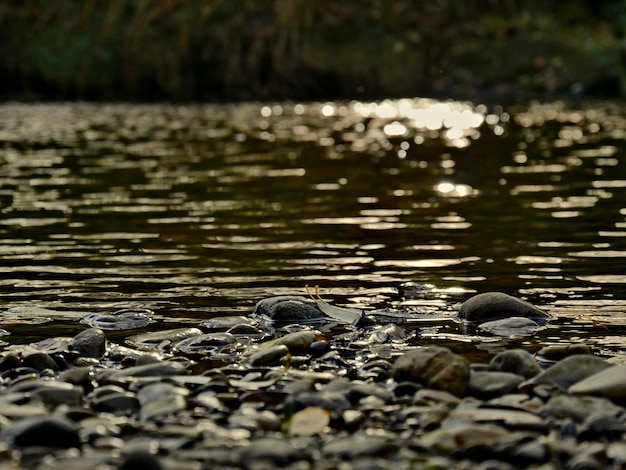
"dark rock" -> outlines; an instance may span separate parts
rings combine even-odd
[[[106,412],[116,414],[135,413],[139,411],[140,407],[139,401],[133,393],[122,391],[120,392],[114,392],[101,396],[95,397],[91,402],[91,407],[95,410],[101,412]]]
[[[58,371],[59,369],[58,365],[50,355],[46,353],[40,352],[34,352],[25,356],[22,363],[23,366],[32,368],[40,372],[46,369],[49,369],[54,371]]]
[[[471,322],[482,322],[504,318],[513,317],[523,317],[545,321],[550,317],[549,314],[527,302],[518,298],[499,292],[489,292],[476,295],[465,301],[461,306],[459,312],[459,317],[464,320]]]
[[[308,298],[299,296],[278,296],[264,299],[257,303],[252,314],[265,317],[275,322],[287,323],[294,322],[303,322],[328,319],[326,315],[318,309],[314,301]]]
[[[259,350],[250,356],[246,361],[246,365],[251,367],[278,365],[280,361],[289,355],[289,348],[283,344],[277,344],[277,345]]]
[[[393,378],[397,381],[413,380],[424,384],[429,387],[447,391],[459,396],[467,387],[470,377],[470,366],[468,360],[453,353],[447,348],[433,346],[431,347],[415,349],[407,352],[400,356],[393,365],[392,372]]]
[[[160,377],[187,374],[186,366],[184,364],[173,362],[160,362],[130,367],[125,369],[115,370],[105,370],[97,374],[97,380],[103,382],[112,381],[132,377]]]
[[[527,379],[533,377],[541,372],[541,370],[533,356],[525,350],[519,349],[511,349],[498,354],[490,361],[488,368],[493,371],[510,372],[522,376]]]
[[[59,405],[77,406],[81,404],[83,400],[83,388],[79,386],[72,386],[68,383],[69,387],[57,388],[58,387],[50,388],[41,388],[30,393],[32,398],[39,400],[49,407],[55,408]],[[64,382],[55,382],[59,384]]]
[[[82,356],[94,358],[101,358],[104,354],[106,350],[106,338],[104,332],[98,328],[90,328],[83,331],[70,340],[70,345]]]
[[[582,423],[590,417],[614,417],[623,412],[623,409],[605,398],[585,396],[581,397],[563,394],[559,394],[551,398],[542,408],[542,414],[547,415],[554,416],[558,418],[569,418],[578,423]]]
[[[38,446],[68,448],[81,446],[81,441],[77,429],[71,422],[57,417],[47,416],[39,417],[25,418],[12,423],[0,433],[0,441],[5,442],[18,447]]]
[[[119,470],[162,470],[163,468],[158,458],[150,452],[138,450],[128,453],[119,467]]]
[[[21,361],[19,357],[16,353],[12,352],[8,352],[0,357],[0,372],[4,372],[18,367],[21,365]]]

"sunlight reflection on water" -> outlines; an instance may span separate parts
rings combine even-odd
[[[498,290],[525,296],[568,317],[567,303],[581,296],[599,301],[589,309],[626,298],[626,219],[624,145],[626,130],[623,107],[615,103],[535,103],[505,110],[498,106],[425,99],[407,99],[376,102],[348,102],[215,105],[33,104],[0,105],[0,252],[1,292],[8,307],[36,303],[71,309],[144,307],[204,318],[217,312],[246,313],[259,297],[281,293],[301,294],[305,282],[325,285],[341,300],[358,290],[362,304],[371,292],[373,303],[402,304],[392,293],[397,284],[407,281],[435,284],[442,302],[448,306],[477,291]]]

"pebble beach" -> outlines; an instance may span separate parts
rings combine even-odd
[[[107,334],[141,321],[142,312],[128,311],[102,318],[90,318],[77,336],[51,338],[37,343],[4,345],[0,360],[0,468],[125,469],[393,469],[626,469],[626,367],[594,354],[585,344],[546,346],[535,352],[514,347],[477,362],[447,347],[421,345],[418,332],[404,327],[403,315],[375,316],[338,308],[302,296],[262,299],[248,317],[219,317],[188,327],[157,330],[108,341]],[[495,335],[528,334],[528,329],[551,320],[549,313],[517,298],[498,293],[485,293],[466,300],[459,310],[456,321],[470,323]],[[341,328],[320,328],[330,322],[339,323]]]

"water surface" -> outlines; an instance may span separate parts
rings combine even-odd
[[[412,307],[436,314],[452,312],[455,304],[478,292],[496,290],[523,297],[556,315],[539,337],[542,344],[584,340],[598,352],[620,357],[626,330],[626,220],[625,105],[605,102],[539,103],[508,109],[478,104],[415,99],[371,103],[353,102],[210,105],[54,104],[5,104],[0,106],[0,292],[3,312],[45,307],[60,316],[34,330],[27,319],[5,316],[6,342],[81,327],[77,322],[85,313],[135,307],[154,310],[161,325],[174,326],[222,315],[249,314],[257,299],[276,294],[305,294],[304,285],[320,285],[324,298],[338,304],[365,308]],[[400,299],[395,288],[406,281],[433,284],[434,290],[427,298]],[[421,333],[424,338],[476,343],[481,342],[438,327]]]

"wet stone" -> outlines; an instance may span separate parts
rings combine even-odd
[[[186,397],[189,393],[186,389],[167,383],[155,383],[144,386],[137,394],[137,398],[141,406],[140,415],[140,419],[144,421],[166,416],[180,411],[185,409],[187,405]]]
[[[532,319],[545,321],[549,318],[549,314],[527,302],[518,298],[499,292],[489,292],[476,295],[465,301],[461,306],[459,312],[459,317],[464,320],[471,322],[482,322],[511,317],[524,317]]]
[[[289,348],[283,344],[277,344],[277,345],[260,350],[251,355],[246,361],[246,365],[250,367],[278,365],[283,359],[289,355]]]
[[[303,454],[294,448],[289,442],[283,439],[275,438],[262,438],[251,442],[249,446],[242,448],[240,452],[240,460],[245,468],[261,468],[254,465],[257,464],[266,463],[267,468],[275,468],[287,465],[301,458]]]
[[[576,422],[581,423],[590,416],[601,417],[611,417],[616,416],[623,412],[623,408],[614,404],[609,400],[605,398],[586,396],[577,396],[562,394],[553,397],[546,403],[542,409],[542,413],[560,418],[571,418]]]
[[[154,332],[145,333],[133,336],[127,339],[127,342],[132,346],[142,349],[151,350],[169,348],[173,345],[191,337],[198,336],[203,334],[201,330],[194,327],[188,328],[178,328]]]
[[[527,379],[531,378],[540,373],[541,370],[537,362],[531,354],[525,350],[521,349],[512,349],[497,354],[490,362],[488,367],[490,371],[510,372],[522,376]]]
[[[441,347],[428,347],[411,350],[398,357],[392,368],[392,376],[397,381],[413,380],[424,384],[428,387],[447,391],[459,396],[467,387],[470,377],[470,369],[468,360],[451,352],[449,349]]]
[[[226,349],[234,346],[237,342],[236,338],[230,333],[222,332],[224,333],[212,333],[196,335],[184,339],[174,345],[174,348],[179,351],[186,354],[205,355],[211,355],[220,353]]]
[[[529,318],[521,317],[511,317],[503,319],[489,321],[482,323],[478,326],[478,330],[498,336],[508,337],[527,336],[532,336],[540,329],[540,325]]]
[[[397,446],[385,438],[373,437],[357,434],[353,436],[337,438],[324,445],[323,449],[323,453],[328,456],[335,456],[341,459],[351,460],[355,460],[361,457],[372,457],[383,456],[396,450]]]
[[[49,369],[54,371],[58,371],[59,369],[58,365],[50,355],[46,353],[40,352],[34,352],[27,355],[23,358],[22,364],[24,367],[28,367],[40,372],[44,370]]]
[[[607,368],[584,379],[575,383],[568,389],[568,393],[575,395],[591,395],[616,399],[622,399],[626,398],[626,365],[620,365]]]
[[[199,324],[200,327],[210,330],[227,330],[235,327],[240,325],[253,326],[250,324],[250,320],[245,317],[241,316],[218,316],[204,321]]]
[[[185,364],[183,364],[172,362],[156,362],[158,363],[153,363],[116,370],[105,370],[97,374],[98,380],[103,382],[135,377],[163,377],[184,374],[187,372]]]
[[[516,391],[519,384],[524,381],[524,377],[509,372],[489,371],[472,371],[471,374],[467,392],[478,397],[487,398],[499,396]]]
[[[70,346],[82,356],[94,358],[100,358],[104,355],[106,348],[106,338],[104,332],[98,328],[90,328],[81,332],[71,339]]]
[[[148,309],[121,309],[110,314],[98,313],[92,313],[87,315],[82,318],[81,322],[98,329],[110,331],[135,329],[144,327],[149,324],[154,313]]]
[[[25,418],[14,422],[0,432],[0,442],[5,442],[18,447],[40,446],[47,447],[58,447],[62,448],[81,447],[81,441],[77,429],[71,422],[60,418],[48,416],[41,417]]]
[[[117,414],[121,413],[125,414],[131,412],[137,412],[140,408],[140,403],[134,393],[123,391],[116,391],[100,396],[94,397],[91,401],[91,406],[95,411]]]
[[[31,392],[31,398],[40,401],[50,408],[55,408],[60,405],[77,406],[83,402],[83,388],[79,386],[70,386],[67,388],[42,388]]]
[[[568,388],[578,382],[594,374],[612,366],[611,364],[602,359],[588,355],[573,355],[565,358],[541,373],[535,377],[520,384],[520,391],[527,392],[531,390],[538,385],[547,385],[555,387],[566,392]]]
[[[308,298],[299,296],[278,296],[264,299],[257,303],[253,311],[253,315],[262,316],[272,321],[281,323],[304,322],[327,320],[328,318],[316,305],[314,301]]]

